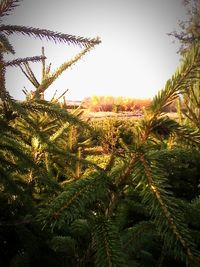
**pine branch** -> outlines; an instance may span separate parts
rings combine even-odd
[[[140,196],[138,191],[135,190],[134,186],[128,186],[124,189],[123,193],[123,197],[119,203],[115,211],[114,215],[114,219],[119,229],[119,231],[122,231],[126,229],[132,225],[132,224],[135,225],[134,217],[135,219],[138,215],[139,216],[143,219],[141,220],[149,219],[149,213],[145,206],[142,202],[141,196]],[[133,220],[130,219],[130,214],[134,214]]]
[[[21,107],[28,110],[33,112],[37,112],[39,111],[44,113],[46,111],[51,118],[56,118],[62,120],[63,122],[67,122],[85,127],[90,130],[92,130],[90,126],[85,122],[76,116],[69,112],[65,109],[61,108],[59,104],[50,102],[43,100],[37,100],[32,101],[29,101],[20,103]]]
[[[18,135],[16,135],[14,131],[10,134],[8,133],[4,133],[3,137],[1,137],[0,142],[0,151],[2,156],[1,163],[1,165],[4,161],[3,167],[9,171],[13,169],[14,173],[20,174],[18,173],[28,174],[32,168],[38,177],[40,177],[45,174],[44,173],[42,166],[38,170],[38,166],[33,157],[32,152],[32,151],[28,145],[24,142],[22,137]],[[15,166],[15,169],[12,168]],[[26,175],[23,177],[27,177]]]
[[[17,58],[17,59],[5,62],[5,66],[8,67],[13,67],[13,66],[15,67],[21,65],[25,63],[31,62],[34,63],[40,62],[45,59],[46,59],[46,57],[40,56],[35,56],[35,57],[19,58]]]
[[[194,92],[193,88],[190,89],[192,89],[191,91],[192,97],[189,93],[184,95],[184,104],[186,108],[187,109],[182,111],[182,112],[185,117],[189,120],[189,125],[192,125],[198,129],[200,129],[200,114],[199,110],[200,105],[198,100],[197,97],[199,98],[199,96],[196,96]]]
[[[37,79],[35,75],[30,67],[29,63],[27,62],[23,64],[25,65],[24,66],[26,70],[27,75],[29,78],[29,79],[34,86],[36,88],[37,88],[41,85],[40,84]]]
[[[8,16],[13,10],[14,9],[18,6],[20,5],[18,4],[22,1],[20,0],[2,0],[0,4],[0,16],[1,18],[5,16]]]
[[[6,53],[10,52],[11,54],[15,54],[15,51],[13,47],[5,36],[6,35],[0,34],[0,51],[2,52],[6,52]]]
[[[59,126],[60,125],[57,125],[58,120],[56,119],[52,119],[49,121],[47,120],[43,126],[42,124],[42,132],[46,134],[50,135],[52,134],[52,130],[58,131],[57,130]]]
[[[165,115],[163,115],[159,117],[153,117],[143,119],[142,124],[142,131],[141,129],[142,135],[142,141],[143,143],[147,141],[148,138],[151,138],[152,135],[156,135],[155,136],[160,139],[169,137],[170,134],[173,134],[171,133],[176,131],[174,130],[179,126],[176,121],[175,121],[171,119],[167,116]]]
[[[53,141],[54,142],[63,135],[63,133],[67,130],[65,129],[69,128],[69,123],[67,123],[69,122],[65,123],[62,125],[63,126],[59,128],[54,134],[50,136],[49,140],[52,142]]]
[[[27,166],[31,166],[33,163],[33,162],[30,156],[26,153],[27,151],[27,147],[18,140],[17,139],[13,140],[12,136],[6,136],[3,138],[1,138],[0,147],[1,151],[4,151],[5,153],[5,157],[7,153],[9,156],[10,154],[17,158],[23,159],[27,162]],[[29,161],[29,165],[28,163]]]
[[[65,169],[66,165],[71,172],[74,178],[75,177],[76,179],[76,175],[74,169],[72,165],[72,162],[76,164],[82,164],[82,166],[93,168],[94,171],[92,173],[97,170],[98,171],[101,173],[104,173],[104,170],[96,164],[86,159],[82,158],[77,158],[77,155],[75,155],[68,151],[68,149],[66,150],[63,149],[62,146],[59,146],[52,143],[49,143],[48,151],[54,155],[54,159],[56,163],[59,162],[62,166],[61,168]],[[61,159],[64,159],[64,166],[61,162]],[[84,176],[83,177],[84,179]]]
[[[141,133],[140,145],[145,144],[148,140],[152,142],[153,141],[152,137],[157,138],[157,140],[163,141],[164,140],[170,137],[175,137],[177,141],[179,141],[187,145],[197,146],[197,148],[200,144],[200,133],[198,129],[193,129],[189,127],[186,125],[180,125],[179,123],[165,115],[160,115],[160,117],[148,116],[147,117],[140,121],[141,127]]]
[[[41,93],[42,93],[58,78],[63,72],[74,64],[83,57],[86,53],[90,51],[91,47],[90,46],[86,48],[81,52],[82,53],[77,54],[74,58],[69,61],[67,61],[60,66],[54,73],[47,76],[42,81],[41,85],[37,88],[36,94]]]
[[[19,131],[15,128],[8,124],[7,121],[6,121],[2,118],[0,116],[0,134],[3,135],[3,134],[6,135],[8,134],[9,136],[9,134],[18,135],[16,134],[20,135],[20,131]]]
[[[58,100],[60,100],[63,96],[64,98],[64,96],[69,90],[70,89],[66,89],[59,97],[55,98],[55,95],[57,91],[55,93],[51,101],[58,102]]]
[[[182,31],[179,35],[177,32],[173,31],[174,32],[168,33],[168,35],[173,37],[179,40],[182,44],[179,50],[178,51],[179,53],[184,54],[186,51],[187,53],[188,48],[190,48],[193,42],[198,42],[200,39],[200,35],[196,36],[190,32],[191,33],[186,34],[183,32]],[[195,27],[198,28],[200,28],[197,24]]]
[[[6,89],[5,72],[5,64],[2,53],[0,53],[0,100],[2,100],[2,114],[6,119],[8,122],[11,118],[12,120],[12,109],[11,111],[9,105],[14,101],[7,90]]]
[[[170,193],[166,187],[166,183],[160,168],[158,169],[154,164],[149,162],[144,155],[141,155],[140,160],[142,166],[138,167],[145,180],[143,180],[144,185],[141,194],[142,194],[144,203],[146,204],[150,212],[153,217],[158,228],[158,232],[163,239],[166,246],[173,252],[175,257],[179,257],[194,266],[198,260],[198,254],[196,250],[188,229],[187,225],[185,225],[183,216],[181,212],[178,208],[177,203]]]
[[[125,260],[125,256],[122,251],[122,246],[117,227],[115,226],[113,222],[104,218],[99,216],[95,219],[94,234],[93,232],[96,250],[95,257],[95,266],[100,267],[105,266],[112,267],[116,266],[117,267],[123,266],[123,267],[127,266]]]
[[[46,67],[45,71],[45,75],[48,75],[50,73],[52,64],[51,63]]]
[[[140,243],[146,233],[151,234],[152,236],[156,234],[155,226],[153,222],[151,221],[142,221],[140,222],[134,226],[129,228],[126,228],[122,233],[123,249],[125,250],[131,247],[137,246],[138,243]]]
[[[128,180],[134,168],[134,166],[136,162],[138,157],[138,153],[130,153],[130,159],[125,165],[125,167],[121,173],[119,179],[118,178],[119,183],[118,181],[118,186],[123,187],[127,182],[127,178]]]
[[[192,122],[198,129],[199,127],[199,123],[200,123],[196,113],[189,107],[189,105],[185,103],[185,105],[187,109],[187,111],[182,111],[183,115],[188,119],[188,122]]]
[[[69,236],[54,236],[50,241],[49,243],[51,247],[54,251],[59,252],[67,251],[68,252],[74,252],[74,255],[77,245],[77,241],[71,237]]]
[[[46,73],[45,72],[46,68],[45,63],[45,59],[46,59],[44,51],[44,47],[42,47],[42,57],[41,55],[42,59],[42,80],[44,80]]]
[[[194,130],[188,127],[183,125],[184,126],[180,126],[175,129],[175,134],[177,141],[181,141],[180,142],[187,145],[199,147],[200,145],[200,134],[199,130]]]
[[[138,154],[136,153],[130,153],[130,157],[127,163],[125,164],[124,164],[123,168],[121,168],[114,174],[115,173],[110,174],[115,177],[115,182],[118,189],[117,190],[113,190],[110,197],[110,202],[106,211],[106,217],[112,217],[115,210],[121,199],[122,194],[124,187],[125,186],[126,186],[131,175],[133,171],[135,163],[137,160]]]
[[[64,120],[60,116],[59,111],[56,117],[60,121],[60,125],[55,126],[56,119],[54,119],[49,122],[45,122],[45,115],[44,120],[44,127],[41,121],[38,121],[37,117],[38,111],[34,109],[35,110],[31,109],[31,113],[27,114],[28,109],[24,108],[23,103],[15,103],[17,104],[12,108],[20,113],[20,119],[19,117],[15,126],[23,132],[24,132],[24,141],[30,143],[31,140],[31,146],[34,151],[33,151],[36,156],[35,161],[38,162],[44,159],[44,154],[49,153],[50,164],[46,165],[46,167],[55,164],[59,163],[63,161],[62,167],[64,171],[67,168],[73,170],[73,163],[81,164],[84,166],[92,166],[96,169],[102,171],[102,169],[96,165],[84,159],[77,159],[77,157],[66,148],[66,143],[62,141],[62,136],[64,133],[65,127],[60,132],[60,127],[62,124],[62,122],[65,122],[67,128],[69,125],[67,117],[71,119],[75,118],[78,125],[81,125],[81,120],[80,122],[76,116],[72,118],[72,114],[68,114],[68,115]],[[42,113],[39,114],[42,119],[42,114],[44,115],[45,112],[42,108]],[[48,103],[51,106],[55,107],[56,104]],[[56,138],[60,138],[60,142],[56,142]],[[53,137],[49,139],[49,133]],[[62,110],[59,105],[56,105],[60,109]],[[48,171],[49,167],[45,169]]]
[[[56,32],[44,29],[35,28],[22,26],[12,25],[0,25],[0,31],[5,34],[9,35],[14,34],[21,34],[25,36],[33,37],[41,39],[45,39],[49,41],[54,41],[56,44],[56,42],[65,43],[69,45],[77,45],[81,47],[92,47],[100,43],[101,42],[99,38],[100,37],[94,38],[85,38],[77,36]]]
[[[179,141],[188,145],[200,147],[200,134],[199,130],[194,130],[186,125],[181,125],[167,116],[162,116],[151,121],[149,133],[149,135],[154,134],[158,137],[162,137],[164,139],[169,137],[170,136],[176,137],[177,141]]]
[[[1,188],[1,193],[2,195],[6,193],[7,196],[11,196],[15,195],[15,197],[19,196],[23,196],[24,192],[24,188],[23,186],[18,184],[17,181],[16,176],[14,179],[13,175],[14,177],[12,170],[8,170],[8,166],[10,166],[11,165],[1,166],[0,164],[0,185],[2,189]],[[6,169],[7,166],[7,171]],[[3,221],[2,224],[4,223]]]
[[[35,84],[32,80],[31,78],[22,67],[19,63],[19,66],[22,72],[26,77],[33,85],[34,87],[35,85]],[[25,95],[28,96],[29,94],[27,91],[27,89]]]
[[[193,88],[192,86],[190,89],[191,97],[191,102],[195,101],[194,102],[194,104],[193,105],[197,107],[200,107],[200,102],[199,95],[197,96],[194,90],[195,89],[195,85],[198,86],[197,90],[199,91],[200,82],[199,84],[200,81],[199,79],[198,84],[195,84]]]
[[[16,189],[17,189],[19,184],[20,189],[23,182],[24,185],[28,182],[28,178],[30,170],[34,170],[35,174],[39,179],[41,176],[45,176],[44,172],[41,166],[38,170],[38,166],[35,162],[31,154],[28,146],[22,139],[17,130],[12,131],[12,127],[9,127],[7,132],[5,132],[6,128],[4,128],[4,133],[1,137],[0,142],[0,165],[2,176],[1,181],[4,185],[6,189],[9,188],[8,190],[9,194],[12,194],[11,190],[9,186],[13,187],[13,183],[16,184],[15,189],[15,194],[18,195],[18,193],[24,195],[21,191],[17,193]]]
[[[156,116],[162,113],[164,108],[171,104],[175,99],[179,97],[179,94],[186,92],[187,88],[190,88],[198,79],[198,75],[200,67],[200,47],[198,43],[194,43],[194,44],[190,50],[184,58],[182,64],[175,73],[170,80],[168,80],[166,84],[164,89],[159,91],[158,93],[153,99],[149,108],[149,112],[150,111]]]
[[[100,177],[96,174],[92,177],[84,178],[77,180],[70,185],[66,186],[65,190],[50,203],[46,209],[42,210],[38,218],[44,226],[50,224],[52,228],[56,226],[61,227],[65,223],[70,223],[75,219],[80,217],[86,211],[86,207],[90,204],[95,203],[99,199],[106,194],[106,177],[102,175]]]

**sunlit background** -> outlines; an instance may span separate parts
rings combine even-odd
[[[69,88],[66,98],[73,100],[81,100],[88,96],[97,95],[124,96],[136,98],[151,98],[157,91],[163,87],[166,81],[174,72],[179,64],[180,57],[177,53],[178,47],[178,43],[173,43],[173,39],[166,34],[178,28],[178,21],[184,19],[185,15],[185,10],[180,0],[100,0],[60,0],[56,1],[42,0],[27,0],[21,2],[21,5],[17,8],[12,16],[7,17],[4,23],[44,28],[69,34],[86,37],[94,37],[98,36],[103,40],[101,44],[97,46],[79,62],[69,69],[50,87],[46,93],[46,99],[50,99],[53,95],[56,89],[58,90],[57,96]],[[17,54],[9,58],[33,56],[41,54],[41,47],[44,46],[46,55],[48,59],[47,62],[52,63],[52,70],[56,69],[62,63],[80,51],[80,48],[61,44],[56,44],[31,38],[13,35],[10,39],[15,47]],[[20,69],[7,69],[7,87],[13,97],[17,99],[23,99],[24,95],[22,90],[25,86],[28,91],[34,89],[28,80],[24,77]],[[31,65],[39,80],[41,79],[41,63],[35,63]]]

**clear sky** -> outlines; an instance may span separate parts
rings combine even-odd
[[[59,96],[65,89],[70,89],[66,96],[69,99],[80,100],[87,96],[98,95],[124,96],[138,98],[148,98],[153,96],[157,91],[163,87],[166,81],[174,72],[179,64],[180,57],[177,52],[179,46],[166,34],[178,28],[178,20],[183,20],[185,16],[185,10],[181,3],[181,0],[59,0],[55,1],[43,0],[26,0],[21,2],[20,6],[16,8],[14,13],[5,19],[4,24],[12,24],[37,27],[85,37],[93,37],[98,36],[103,40],[101,44],[97,46],[79,62],[65,72],[48,90],[46,94],[47,99],[51,98],[57,88]],[[62,63],[73,55],[80,51],[80,48],[66,45],[37,40],[31,38],[13,35],[10,39],[16,49],[16,55],[10,58],[40,55],[42,46],[45,47],[47,62],[52,63],[52,71]],[[33,89],[32,85],[28,82],[19,69],[7,69],[7,87],[12,95],[17,99],[25,98],[22,92],[24,86],[29,90]],[[35,63],[31,65],[38,76],[40,78],[41,68],[40,63]]]

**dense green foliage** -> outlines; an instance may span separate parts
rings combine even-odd
[[[200,266],[200,206],[199,189],[200,134],[198,125],[192,122],[189,108],[182,113],[179,109],[180,120],[176,121],[164,114],[165,108],[180,97],[187,97],[187,108],[196,103],[189,91],[199,83],[200,51],[199,43],[195,43],[184,57],[181,66],[164,87],[154,98],[150,106],[145,111],[143,117],[137,120],[106,120],[86,122],[82,119],[80,110],[69,113],[55,98],[48,102],[44,100],[43,93],[61,73],[94,45],[99,43],[98,39],[79,38],[31,28],[2,25],[1,29],[0,92],[1,103],[0,124],[0,244],[0,266],[73,266],[118,267],[122,266],[139,267]],[[51,40],[61,40],[86,47],[82,54],[77,56],[75,61],[64,63],[53,75],[45,65],[45,57],[43,52],[41,57],[43,72],[42,83],[38,82],[26,59],[17,61],[17,65],[23,64],[22,70],[36,89],[27,95],[26,101],[17,102],[10,96],[5,87],[5,68],[13,64],[7,64],[3,57],[5,52],[15,52],[7,39],[14,31],[41,38],[46,37]],[[0,16],[6,15],[17,5],[19,1],[5,0],[0,3]]]

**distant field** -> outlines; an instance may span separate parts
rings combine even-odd
[[[85,111],[83,115],[84,118],[89,119],[94,119],[111,118],[134,118],[136,119],[144,117],[142,113],[138,111],[139,112],[121,112],[117,113],[113,112],[93,112]],[[166,113],[166,115],[174,119],[177,119],[178,117],[177,113],[175,112],[169,112],[171,113]]]
[[[129,112],[123,112],[119,113],[111,112],[88,112],[86,111],[83,116],[86,118],[96,119],[101,118],[107,118],[111,117],[118,118],[134,118],[132,117],[138,118],[142,117],[142,114],[141,113]]]

